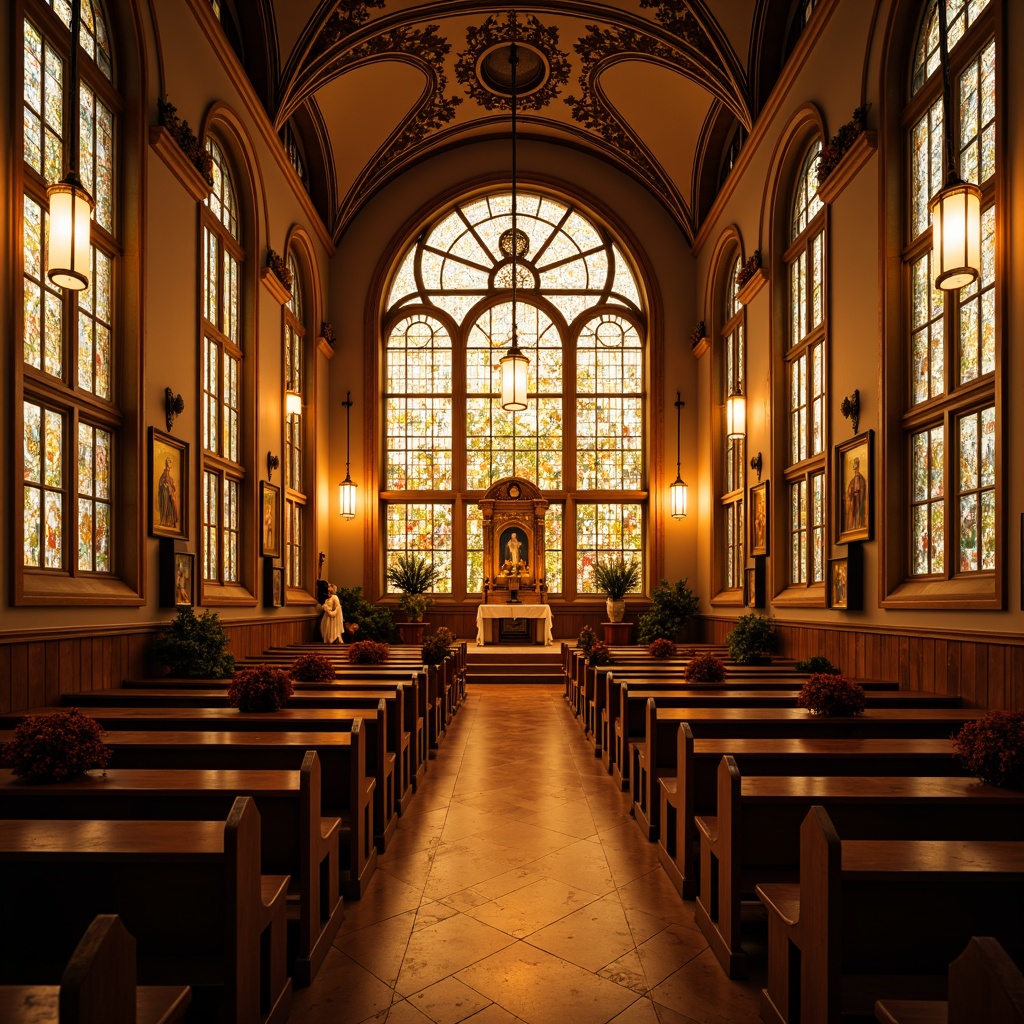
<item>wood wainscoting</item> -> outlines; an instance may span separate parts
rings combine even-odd
[[[959,696],[971,707],[1024,709],[1024,637],[956,631],[898,630],[881,626],[868,628],[820,626],[808,623],[791,623],[775,620],[783,641],[780,654],[797,660],[821,654],[853,678],[896,681],[900,687]],[[713,616],[700,616],[701,641],[722,644],[735,619]]]

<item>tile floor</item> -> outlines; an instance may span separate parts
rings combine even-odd
[[[511,684],[472,687],[362,900],[350,904],[338,938],[312,987],[296,992],[290,1024],[427,1024],[517,1024],[657,1024],[661,1022],[755,1024],[761,980],[730,982],[723,974],[693,920],[692,904],[681,901],[658,864],[656,846],[644,840],[629,813],[629,804],[594,754],[562,698],[561,687]]]

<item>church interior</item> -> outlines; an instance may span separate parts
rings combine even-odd
[[[0,106],[4,168],[0,452],[0,743],[67,706],[104,725],[110,760],[110,804],[22,780],[0,765],[0,1020],[161,1020],[655,1024],[1024,1021],[1024,814],[1024,475],[1013,475],[1013,394],[1024,394],[1014,282],[1024,276],[1024,94],[1021,0],[552,0],[512,6],[465,0],[10,0],[0,18],[8,97]],[[174,622],[216,618],[238,670],[327,659],[330,682],[299,681],[276,726],[227,708],[227,679],[183,678],[154,654]],[[794,702],[815,657],[862,685],[862,715],[813,718]],[[997,754],[1017,777],[1004,788],[952,759],[955,731],[1008,727]],[[280,814],[323,812],[294,852],[267,852],[278,820],[269,775],[291,776]],[[729,638],[769,621],[771,664],[743,665]],[[154,877],[168,881],[156,939],[129,912]],[[693,600],[667,634],[650,631],[668,592]],[[186,825],[219,850],[216,871],[185,852]],[[387,664],[354,664],[353,645],[386,639]],[[85,916],[59,940],[38,921],[61,919],[63,900]],[[725,664],[717,682],[683,683],[702,657]],[[188,945],[194,976],[171,967],[173,944]],[[87,914],[82,889],[120,894]],[[164,831],[141,836],[161,806]]]

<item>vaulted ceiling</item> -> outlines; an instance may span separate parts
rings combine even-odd
[[[505,85],[490,65],[513,37],[521,50],[517,135],[570,145],[620,166],[648,188],[691,241],[718,187],[725,151],[738,132],[748,132],[780,70],[787,42],[813,4],[812,0],[623,0],[612,3],[566,0],[516,7],[465,0],[241,0],[222,0],[222,21],[278,132],[298,138],[313,198],[336,240],[366,201],[395,176],[444,147],[509,135],[511,106]]]

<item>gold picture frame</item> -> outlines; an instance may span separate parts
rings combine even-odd
[[[149,430],[148,457],[149,474],[148,481],[149,531],[151,536],[181,540],[188,540],[189,508],[189,444],[151,426]]]
[[[260,539],[260,554],[265,557],[277,558],[281,556],[281,539],[280,490],[277,486],[265,481],[261,481],[260,488],[260,519],[259,523]]]
[[[849,440],[836,445],[834,462],[836,486],[836,544],[847,544],[851,542],[872,540],[873,533],[873,430],[868,430]]]
[[[765,556],[769,555],[770,539],[770,523],[769,480],[750,487],[748,500],[749,530],[749,555],[754,556]]]

